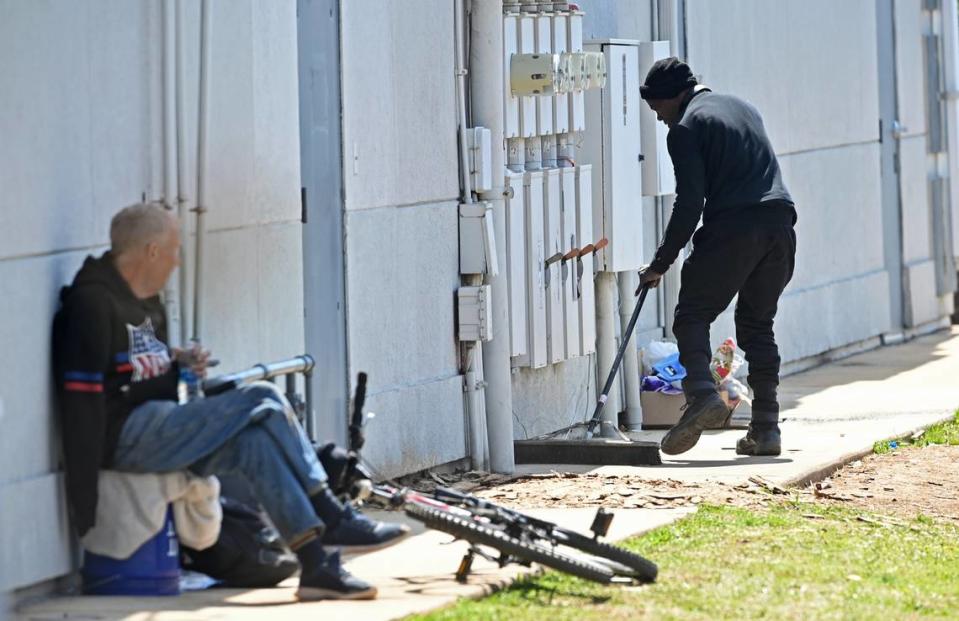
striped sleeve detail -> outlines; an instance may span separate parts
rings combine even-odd
[[[94,382],[98,382],[102,383],[103,379],[103,373],[95,373],[71,371],[64,372],[64,379],[68,381]]]
[[[93,393],[103,393],[103,373],[94,373],[74,371],[69,371],[64,373],[64,389],[67,391]]]

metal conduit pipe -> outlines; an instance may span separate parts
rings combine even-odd
[[[483,373],[483,350],[481,341],[466,342],[462,349],[465,389],[465,404],[467,416],[470,459],[472,470],[485,471],[489,469],[488,438],[485,403],[481,396],[481,391],[484,384]],[[467,137],[466,92],[465,37],[464,0],[454,0],[454,29],[456,88],[456,101],[459,129],[459,146],[460,168],[461,202],[465,204],[473,204],[471,187]],[[479,284],[476,277],[467,277],[468,285]]]
[[[204,215],[207,209],[206,175],[209,96],[210,87],[209,79],[212,39],[211,0],[203,0],[201,6],[201,20],[199,85],[197,160],[197,186],[196,205],[193,210],[196,215],[195,235],[196,239],[194,257],[194,284],[192,338],[200,342],[202,323],[203,300],[202,281],[204,262],[203,252],[206,233]]]
[[[596,361],[597,386],[602,386],[606,375],[612,367],[617,351],[615,336],[615,309],[616,273],[603,271],[596,274],[595,281],[596,332],[597,362]],[[621,403],[619,387],[615,382],[611,389],[601,417],[607,424],[601,426],[603,437],[611,437],[615,435],[614,430],[618,428],[618,413],[621,409]]]
[[[186,190],[187,174],[185,106],[185,39],[183,24],[184,0],[167,0],[176,2],[176,16],[175,20],[176,42],[175,67],[176,98],[175,107],[175,120],[177,132],[177,214],[179,218],[182,244],[180,253],[181,259],[179,286],[181,307],[185,309],[192,308],[187,267],[190,263],[188,254],[189,225],[187,215],[187,194]],[[181,343],[185,343],[190,335],[189,313],[181,311],[179,337]]]
[[[943,49],[945,113],[947,135],[949,200],[947,202],[951,217],[952,237],[952,248],[948,249],[955,257],[959,257],[959,211],[959,6],[954,2],[944,2],[941,6]]]
[[[503,0],[483,0],[472,3],[470,26],[470,83],[472,119],[475,124],[489,128],[491,135],[491,167],[494,178],[494,188],[480,196],[492,206],[498,265],[506,266],[506,218],[504,196],[505,173],[504,160],[504,128]],[[514,471],[512,399],[508,305],[507,270],[503,269],[497,276],[487,278],[491,291],[492,317],[492,339],[483,349],[483,366],[487,384],[485,393],[491,470],[495,472],[510,473]]]
[[[175,18],[176,0],[165,0],[163,6],[163,58],[162,62],[163,104],[163,167],[164,171],[163,204],[169,211],[176,212],[175,198],[178,180],[176,156],[177,150],[176,138],[177,134],[175,110]],[[181,341],[181,316],[182,304],[180,283],[183,278],[182,269],[178,269],[170,278],[164,288],[164,302],[169,324],[169,337],[171,345],[178,346]]]
[[[635,339],[628,335],[631,345],[625,348],[622,363],[622,374],[624,379],[625,399],[626,427],[628,431],[640,431],[642,427],[642,413],[640,401],[640,372]],[[631,318],[636,299],[634,293],[638,284],[638,274],[634,271],[630,270],[618,273],[620,327],[622,338],[627,338],[626,330]]]

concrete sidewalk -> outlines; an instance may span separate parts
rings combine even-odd
[[[902,345],[877,349],[786,378],[781,388],[784,452],[779,458],[742,458],[735,455],[734,446],[742,431],[709,432],[688,454],[664,460],[663,466],[640,468],[607,466],[599,468],[546,465],[520,466],[519,472],[594,471],[684,480],[737,482],[757,474],[781,484],[814,480],[871,450],[873,442],[904,435],[949,417],[959,405],[959,333],[956,329],[922,337]],[[23,606],[17,619],[40,621],[68,619],[146,621],[196,621],[262,619],[385,620],[442,607],[461,597],[475,597],[489,592],[531,570],[514,566],[501,569],[479,558],[469,584],[459,585],[451,577],[466,547],[462,541],[447,546],[450,536],[420,528],[416,535],[395,547],[350,561],[349,569],[380,587],[380,599],[370,602],[319,602],[299,605],[293,598],[295,579],[278,588],[265,590],[213,590],[188,593],[176,598],[60,597]],[[687,510],[630,509],[616,511],[611,537],[623,538],[678,520]],[[551,509],[531,512],[573,528],[587,531],[594,509]],[[664,432],[643,432],[637,436],[659,440]]]

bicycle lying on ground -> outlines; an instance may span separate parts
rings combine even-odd
[[[600,507],[590,528],[592,537],[454,489],[440,486],[431,492],[422,492],[391,484],[374,484],[370,469],[364,465],[360,452],[365,441],[363,427],[367,375],[359,373],[349,428],[350,445],[346,460],[338,472],[330,473],[332,488],[359,505],[373,497],[391,509],[404,511],[406,515],[432,529],[447,533],[470,544],[455,574],[457,581],[465,582],[477,555],[501,566],[514,563],[528,566],[533,562],[586,579],[601,583],[649,583],[656,579],[658,568],[654,563],[637,554],[603,541],[614,515]],[[314,361],[307,355],[266,365],[257,365],[239,373],[216,377],[203,384],[207,394],[214,394],[254,381],[298,373],[310,374]],[[294,383],[287,377],[287,394],[300,412],[309,411],[309,391],[306,404],[294,394]],[[487,552],[490,547],[499,554]]]

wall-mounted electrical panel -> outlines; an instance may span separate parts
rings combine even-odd
[[[577,203],[576,198],[576,168],[562,168],[561,173],[561,249],[563,255],[560,264],[562,291],[563,324],[565,328],[565,359],[582,356],[579,334],[579,307],[576,295],[577,276],[576,271],[576,262],[582,247],[576,228]]]
[[[561,211],[561,169],[554,168],[544,171],[544,205],[543,216],[544,240],[546,248],[544,265],[545,271],[547,327],[547,360],[551,364],[565,360],[565,331],[563,313],[563,297],[561,270],[561,263],[563,255]]]
[[[597,241],[593,228],[593,215],[592,166],[587,164],[576,167],[575,199],[576,203],[576,231],[581,244],[575,267],[575,286],[579,317],[580,354],[585,355],[595,352],[596,330],[594,282],[594,254],[591,249]]]
[[[524,185],[526,239],[527,253],[527,280],[528,302],[527,308],[528,326],[528,346],[527,357],[520,365],[536,368],[547,366],[547,321],[546,270],[547,248],[544,236],[544,173],[535,171],[525,172]]]
[[[592,120],[584,135],[583,149],[588,162],[594,164],[598,172],[597,183],[593,186],[594,234],[608,240],[608,245],[597,254],[597,271],[617,272],[637,269],[642,266],[642,184],[640,122],[641,102],[639,91],[638,42],[625,40],[590,41],[586,48],[602,52],[606,58],[607,80],[603,89],[586,90],[586,115]]]
[[[509,310],[510,326],[511,354],[512,358],[525,358],[528,351],[528,320],[527,245],[524,177],[524,173],[508,173],[506,177],[507,191],[505,200],[507,223],[507,247]]]

